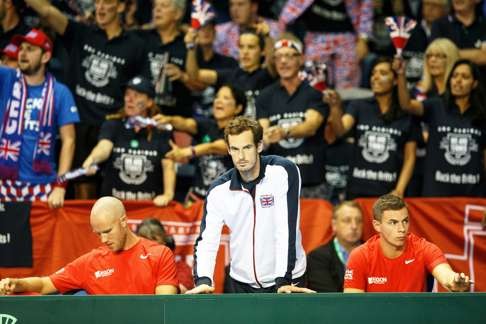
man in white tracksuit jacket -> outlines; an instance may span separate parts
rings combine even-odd
[[[225,140],[235,167],[216,179],[207,193],[200,233],[195,246],[194,274],[196,287],[187,293],[210,293],[214,291],[213,278],[216,256],[219,246],[222,226],[226,225],[231,229],[230,248],[231,259],[229,285],[231,292],[237,293],[274,292],[284,293],[313,291],[302,287],[304,283],[303,277],[306,267],[305,253],[302,246],[299,227],[300,217],[299,201],[300,185],[300,175],[297,166],[290,161],[278,156],[259,156],[263,149],[262,129],[256,121],[245,117],[238,117],[230,122],[225,130]]]

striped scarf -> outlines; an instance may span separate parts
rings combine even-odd
[[[0,173],[3,179],[17,180],[19,172],[19,160],[21,149],[24,127],[24,117],[28,95],[27,92],[27,84],[25,78],[21,72],[17,69],[16,79],[12,88],[12,93],[8,101],[0,131]],[[46,74],[46,77],[42,91],[42,108],[39,114],[39,132],[33,155],[33,171],[40,173],[51,173],[52,169],[49,163],[51,155],[51,151],[53,140],[54,91],[53,91],[55,80],[50,74]]]

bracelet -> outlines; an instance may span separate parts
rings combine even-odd
[[[284,137],[285,139],[289,138],[290,132],[290,127],[286,127],[282,128],[284,132]]]
[[[194,146],[191,146],[190,148],[192,156],[191,157],[191,158],[195,158],[196,156],[196,151]]]
[[[186,43],[186,48],[187,50],[191,50],[195,48],[196,44],[194,43]]]
[[[66,180],[67,181],[62,181],[62,182],[56,179],[56,180],[52,186],[54,188],[59,188],[66,189],[67,185],[68,185],[68,181]]]

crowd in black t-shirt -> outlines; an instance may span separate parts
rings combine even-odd
[[[282,127],[305,120],[306,109],[312,108],[322,115],[323,121],[312,136],[301,138],[286,138],[269,146],[267,151],[300,161],[304,185],[325,185],[327,189],[322,197],[336,203],[346,197],[375,196],[396,190],[398,181],[410,182],[409,174],[400,177],[410,153],[404,146],[412,141],[427,153],[427,158],[420,162],[420,177],[412,177],[413,189],[399,193],[414,196],[486,196],[486,102],[480,89],[486,85],[486,6],[483,1],[427,0],[382,1],[378,0],[238,1],[242,6],[236,7],[234,1],[212,1],[217,15],[196,31],[190,29],[190,0],[93,0],[51,1],[58,10],[54,15],[46,0],[12,0],[14,7],[0,6],[1,27],[0,47],[5,48],[14,34],[24,34],[40,24],[55,41],[54,57],[49,64],[51,72],[72,90],[82,121],[76,126],[77,140],[73,168],[80,167],[99,140],[121,138],[131,146],[122,124],[106,121],[106,117],[123,108],[125,85],[134,77],[140,75],[152,81],[155,91],[154,99],[162,117],[175,122],[172,136],[160,137],[146,149],[153,165],[168,157],[179,163],[175,199],[184,200],[189,189],[203,197],[209,179],[231,167],[222,145],[222,122],[211,113],[218,104],[213,103],[220,87],[227,87],[218,100],[233,100],[231,109]],[[277,35],[286,31],[294,33],[305,45],[303,52],[306,58],[321,59],[327,63],[327,86],[370,88],[363,98],[356,99],[341,92],[343,103],[339,114],[335,96],[327,101],[307,83],[290,94],[281,86],[274,64],[273,46]],[[392,57],[395,52],[384,22],[384,17],[402,15],[416,19],[417,23],[403,52],[403,71],[412,99],[427,99],[409,109],[402,106],[406,98],[399,91],[399,68],[390,63],[389,70],[394,73],[389,106],[401,105],[404,111],[391,117],[383,111],[379,91],[374,88],[380,71],[375,69],[378,57]],[[429,44],[438,38],[448,38],[457,46],[458,59],[469,60],[453,67],[454,61],[444,63],[443,79],[421,94],[425,74],[430,73],[445,58],[428,50]],[[92,198],[97,185],[97,195],[112,192],[102,177],[90,177],[74,182],[70,198]],[[161,194],[165,187],[134,189],[132,176],[126,184],[125,198],[148,199]],[[122,157],[119,148],[102,168],[103,176],[113,179],[124,167],[109,167]],[[330,120],[334,113],[341,118],[348,131],[341,134]],[[302,13],[291,19],[285,15],[293,5]],[[340,62],[342,54],[331,49],[340,47],[353,54]],[[187,147],[185,157],[173,158],[181,147]],[[2,61],[14,60],[11,52],[3,51]],[[363,21],[372,17],[372,24],[364,26],[358,24],[360,14]],[[461,106],[459,96],[467,97],[466,109]],[[475,90],[464,94],[457,93],[469,86]],[[181,119],[190,123],[177,128]],[[470,85],[462,79],[473,79]],[[307,3],[304,9],[297,3]],[[351,68],[355,63],[359,71]]]

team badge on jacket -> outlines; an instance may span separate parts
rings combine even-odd
[[[259,197],[261,198],[260,199],[261,207],[264,208],[268,208],[273,206],[274,204],[274,196],[272,195],[263,195]]]

